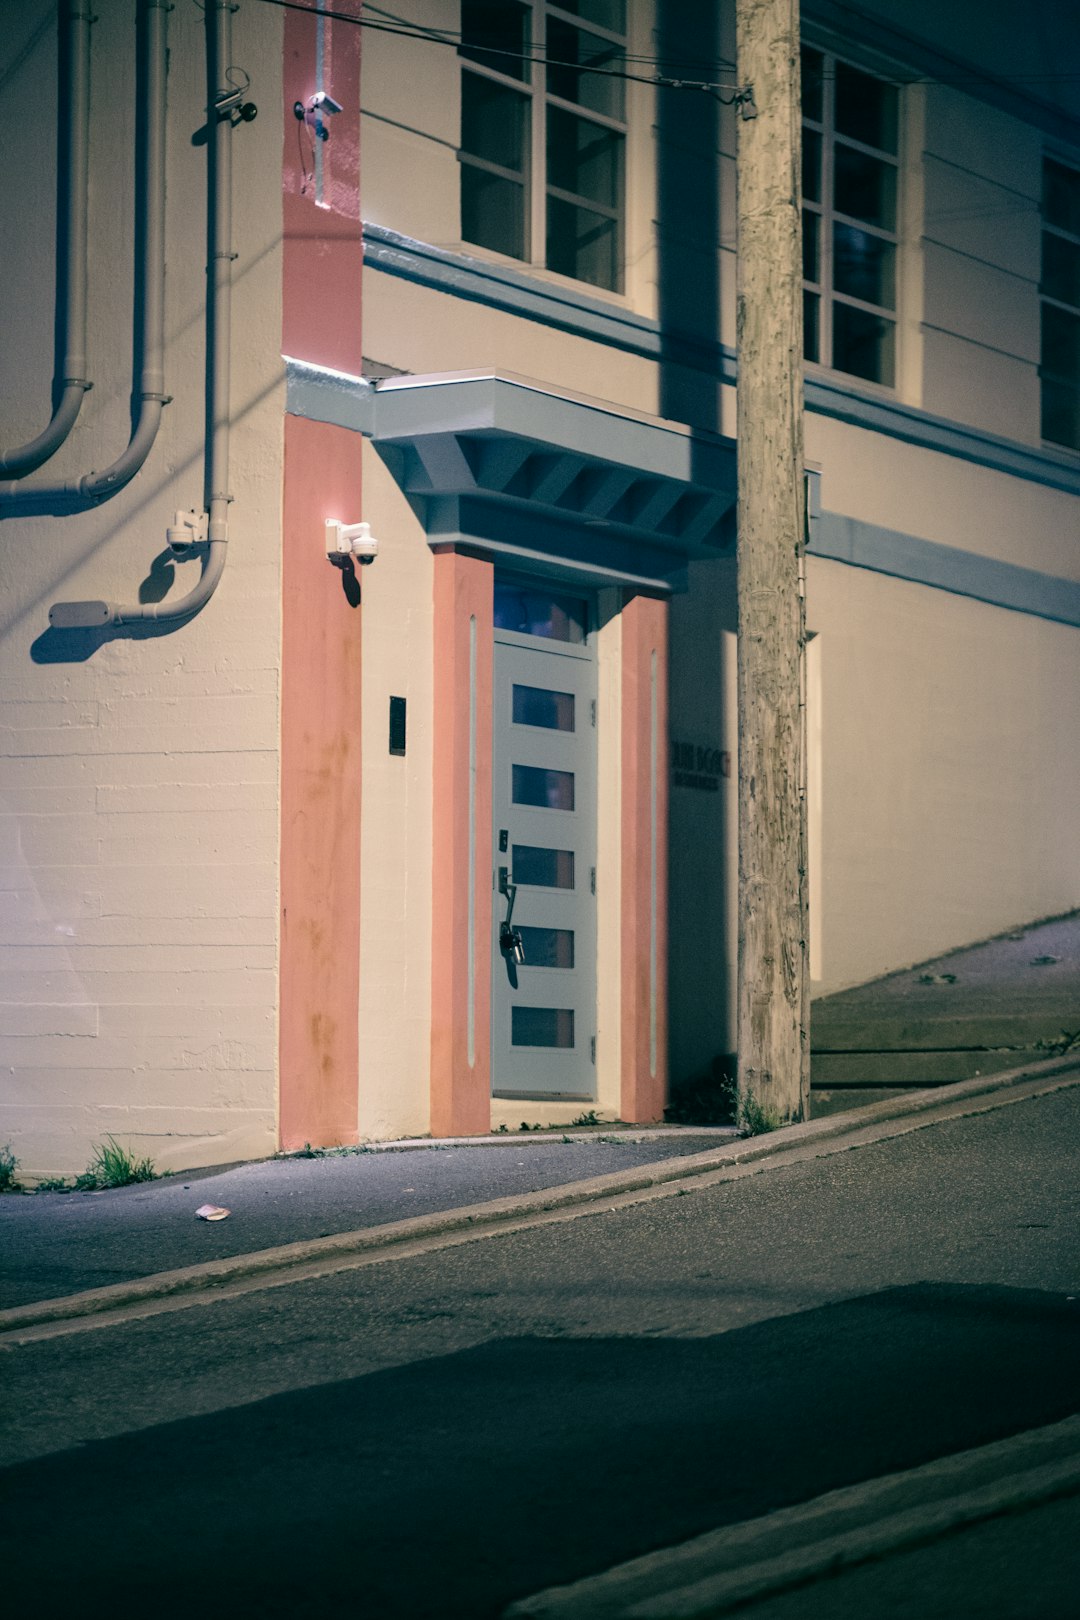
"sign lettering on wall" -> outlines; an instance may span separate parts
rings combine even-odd
[[[731,777],[732,762],[730,752],[708,745],[701,745],[690,742],[672,740],[672,786],[711,792],[719,791],[720,779]]]

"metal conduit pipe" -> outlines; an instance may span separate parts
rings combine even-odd
[[[66,48],[69,67],[69,95],[64,105],[57,101],[58,128],[64,129],[64,160],[66,179],[66,244],[63,306],[64,354],[62,364],[62,393],[50,423],[37,437],[18,448],[0,454],[0,474],[18,480],[46,462],[66,440],[78,416],[86,392],[92,387],[87,377],[87,265],[88,165],[90,114],[90,27],[93,19],[87,0],[66,0],[61,8],[63,23],[59,30],[58,55]]]
[[[141,468],[155,440],[166,398],[164,391],[165,171],[166,70],[167,20],[170,0],[141,0],[146,14],[146,86],[142,104],[142,115],[136,141],[144,156],[142,275],[143,292],[142,355],[138,414],[134,430],[123,454],[108,469],[72,479],[24,485],[9,483],[0,485],[0,503],[27,498],[57,497],[100,502],[124,487]]]
[[[220,108],[236,95],[227,75],[231,62],[231,23],[233,0],[207,0],[205,11],[208,99],[207,128],[210,237],[208,245],[207,348],[210,383],[206,439],[205,510],[177,514],[176,525],[168,530],[169,545],[181,559],[205,544],[200,578],[191,591],[178,599],[125,606],[103,601],[56,603],[48,611],[53,628],[79,628],[152,622],[167,623],[183,620],[201,609],[213,594],[224,570],[228,537],[231,347],[232,231],[232,117]]]

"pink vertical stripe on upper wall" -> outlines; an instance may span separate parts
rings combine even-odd
[[[308,127],[297,122],[292,110],[295,102],[306,103],[317,90],[317,13],[305,15],[292,10],[286,12],[284,54],[284,122],[283,168],[284,286],[283,348],[286,355],[359,376],[362,359],[360,309],[362,254],[359,151],[360,51],[361,30],[358,22],[324,19],[323,86],[344,109],[326,122],[330,138],[321,144],[325,207],[316,203],[313,184],[314,138]],[[361,16],[360,0],[335,0],[332,10]]]
[[[668,660],[668,603],[629,594],[622,609],[622,640],[621,1013],[622,1031],[621,1116],[630,1123],[661,1119],[667,1098],[667,928],[668,738],[667,668]]]
[[[431,1131],[434,1136],[477,1134],[490,1130],[492,906],[491,902],[493,641],[493,564],[461,555],[447,548],[436,552],[434,563],[434,626],[433,929],[431,1073]],[[470,688],[475,684],[475,768],[472,827],[475,844],[471,973],[469,939],[470,791]],[[472,1002],[473,1046],[471,1063],[468,1042],[470,998]]]
[[[325,560],[325,519],[359,520],[361,439],[344,429],[289,416],[285,417],[283,494],[281,762],[280,1141],[285,1148],[355,1142],[357,1133],[360,886],[360,611],[356,586]],[[283,353],[357,375],[361,370],[359,142],[360,28],[354,23],[287,12],[284,26],[283,235]],[[293,117],[293,102],[306,102],[316,90],[317,30],[323,27],[323,87],[343,106],[323,151],[323,207],[304,175],[313,168],[310,133]],[[360,15],[357,0],[335,0],[334,9]]]

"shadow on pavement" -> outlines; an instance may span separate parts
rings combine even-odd
[[[518,1596],[600,1570],[644,1551],[860,1481],[1060,1419],[1076,1409],[1080,1307],[1058,1296],[1032,1291],[925,1284],[898,1288],[701,1339],[508,1339],[456,1354],[80,1447],[6,1471],[1,1539],[7,1605],[113,1615],[135,1603],[154,1615],[356,1615],[378,1620],[485,1620]]]

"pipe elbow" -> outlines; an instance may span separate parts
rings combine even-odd
[[[12,451],[0,454],[0,473],[13,480],[18,480],[35,470],[49,460],[64,443],[71,431],[79,414],[85,394],[91,386],[88,380],[81,378],[65,378],[62,397],[53,418],[45,429],[35,439]]]
[[[101,473],[91,472],[79,480],[76,487],[81,498],[97,503],[104,501],[126,486],[142,468],[156,439],[164,401],[160,394],[152,397],[143,396],[137,426],[126,450],[108,469]]]

